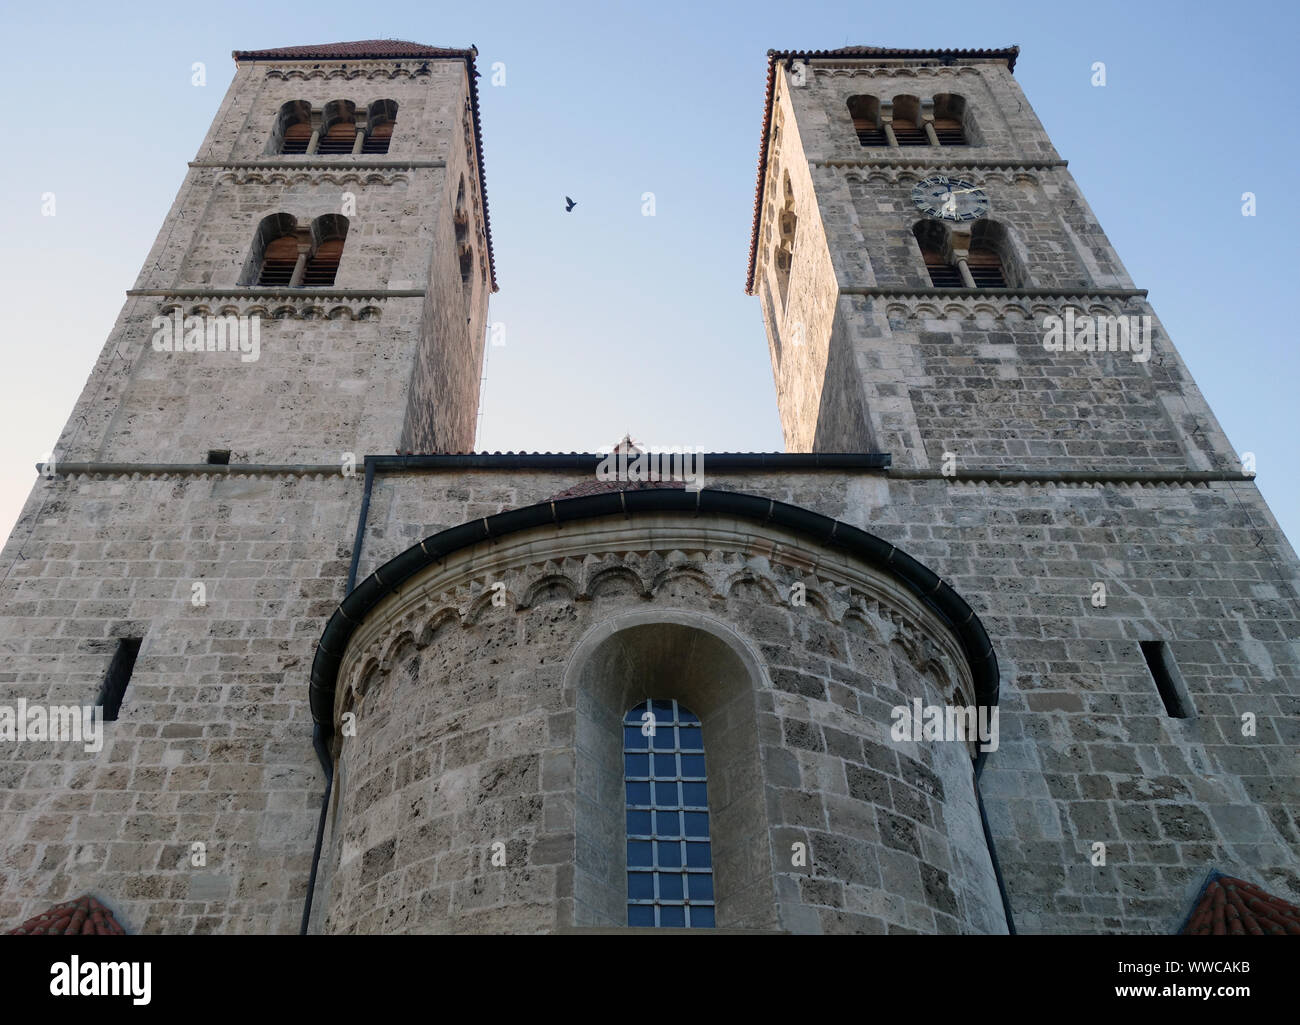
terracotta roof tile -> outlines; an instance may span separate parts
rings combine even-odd
[[[125,935],[125,930],[116,920],[111,911],[88,894],[78,898],[56,905],[45,912],[31,918],[14,929],[9,931],[8,935]]]
[[[857,46],[847,46],[832,50],[769,50],[765,102],[761,136],[748,268],[745,289],[747,294],[753,294],[753,290],[764,183],[766,177],[769,133],[771,123],[776,65],[782,61],[821,59],[835,59],[948,60],[1004,60],[1012,72],[1020,50],[1018,46],[995,49],[922,49]]]
[[[479,184],[484,206],[484,222],[490,285],[493,294],[499,290],[495,269],[494,251],[488,204],[477,81],[478,73],[475,67],[476,49],[434,47],[402,40],[363,40],[359,41],[283,47],[248,51],[232,51],[235,62],[309,60],[421,59],[455,59],[465,61],[468,76]]]
[[[1273,896],[1247,881],[1213,872],[1187,921],[1180,933],[1186,935],[1300,935],[1300,908]]]

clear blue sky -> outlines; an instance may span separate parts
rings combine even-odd
[[[1292,180],[1299,164],[1293,51],[1300,24],[1295,2],[1179,3],[845,3],[605,4],[549,6],[533,3],[319,3],[24,4],[2,15],[7,52],[0,79],[13,111],[4,161],[0,270],[6,283],[0,399],[0,529],[8,531],[35,477],[33,466],[54,443],[230,81],[233,49],[386,37],[478,48],[487,178],[501,292],[491,300],[490,319],[506,324],[506,346],[490,350],[479,448],[490,450],[590,450],[628,431],[646,444],[703,446],[707,450],[780,450],[782,443],[758,301],[743,294],[767,49],[862,44],[927,47],[1022,46],[1016,75],[1133,276],[1150,298],[1237,450],[1256,453],[1260,485],[1290,537],[1300,539],[1300,489],[1294,471],[1296,355],[1289,307],[1297,292]],[[494,89],[485,72],[496,60],[506,63],[506,86]],[[1105,60],[1109,84],[1093,89],[1089,66]],[[1258,217],[1242,218],[1240,196],[1257,193]],[[641,193],[655,192],[658,216],[641,217]],[[39,215],[44,192],[57,194],[57,217]],[[207,64],[207,86],[190,85],[195,60]],[[562,212],[566,193],[579,201],[573,215]]]

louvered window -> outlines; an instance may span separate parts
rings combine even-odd
[[[964,283],[957,267],[945,261],[942,254],[936,250],[930,249],[922,249],[923,255],[926,267],[933,287],[944,288],[957,288],[964,287]]]
[[[355,123],[350,121],[342,121],[334,124],[320,140],[318,146],[318,153],[322,155],[338,155],[351,154],[355,143],[356,135]]]
[[[285,129],[282,148],[281,152],[285,154],[306,154],[312,133],[311,125],[307,122],[299,122],[290,125]]]
[[[393,121],[386,121],[372,126],[366,134],[363,144],[362,154],[388,154],[389,147],[394,127]]]
[[[940,145],[947,146],[966,146],[967,142],[961,120],[956,118],[942,118],[936,117],[934,121],[934,128]]]
[[[929,145],[928,137],[923,128],[918,126],[916,122],[908,119],[895,118],[893,122],[894,133],[899,146],[924,146]]]
[[[344,244],[343,239],[332,239],[320,243],[313,254],[307,260],[302,285],[306,287],[315,287],[330,286],[334,284]]]
[[[282,287],[290,285],[298,256],[298,242],[296,236],[288,235],[274,240],[267,245],[257,283],[261,286],[270,286]]]
[[[999,256],[994,250],[980,246],[972,245],[967,260],[967,264],[976,287],[985,288],[1008,288]]]

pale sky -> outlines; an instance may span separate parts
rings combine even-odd
[[[1290,176],[1297,162],[1293,41],[1300,26],[1296,4],[1255,0],[1226,5],[1115,2],[894,4],[769,2],[552,5],[495,0],[491,5],[394,1],[372,8],[338,3],[29,4],[6,10],[2,26],[11,41],[0,76],[13,113],[4,163],[0,271],[8,285],[0,336],[6,372],[0,380],[0,525],[7,533],[89,373],[230,80],[232,50],[388,36],[441,46],[478,45],[487,184],[501,288],[488,319],[506,324],[506,346],[490,349],[479,446],[483,450],[591,450],[628,432],[647,445],[778,452],[782,443],[758,300],[743,293],[768,48],[829,48],[850,44],[926,47],[1023,47],[1015,74],[1135,280],[1149,297],[1236,449],[1255,453],[1263,493],[1291,537],[1300,536],[1300,488],[1291,469],[1296,360],[1290,319],[1274,307],[1296,295]],[[506,67],[506,85],[493,88],[485,72],[498,60]],[[1091,86],[1091,65],[1107,64],[1107,86]],[[1241,196],[1256,193],[1258,216],[1242,217]],[[656,217],[641,216],[641,195],[655,192]],[[56,193],[56,217],[41,216],[41,196]],[[207,85],[191,85],[193,62],[206,64]],[[564,213],[563,196],[579,200],[573,214]]]

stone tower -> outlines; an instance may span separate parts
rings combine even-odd
[[[473,448],[488,296],[496,289],[484,191],[473,52],[382,40],[236,53],[234,78],[68,422],[4,550],[6,702],[102,702],[108,679],[130,679],[100,755],[37,742],[8,745],[3,762],[5,862],[0,875],[0,921],[46,897],[93,887],[129,905],[134,928],[151,931],[296,930],[321,783],[311,757],[304,680],[293,678],[346,578],[366,453],[467,452]]]
[[[1230,445],[1140,289],[1134,284],[1013,76],[1018,50],[847,49],[771,52],[747,289],[762,305],[787,450],[889,452],[889,482],[863,491],[857,521],[924,558],[983,614],[1002,665],[1002,747],[989,759],[982,787],[1010,900],[1022,930],[1167,930],[1209,867],[1246,866],[1293,899],[1300,886],[1296,823],[1297,567],[1294,554],[1252,481],[1254,466]]]

